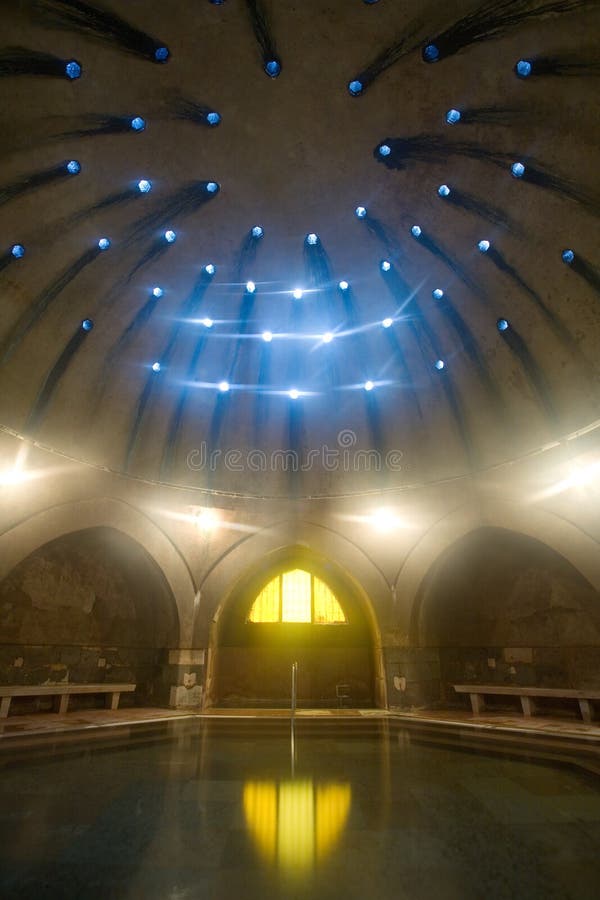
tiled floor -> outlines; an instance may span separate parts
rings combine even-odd
[[[555,737],[573,738],[591,743],[600,743],[600,722],[586,724],[577,719],[536,717],[526,718],[517,714],[491,713],[475,716],[470,712],[458,710],[419,710],[408,712],[388,711],[376,709],[301,709],[296,711],[298,719],[315,718],[380,718],[391,717],[405,721],[441,724],[471,728],[475,730],[496,730],[510,732],[537,733]],[[290,719],[290,711],[285,709],[212,709],[204,712],[156,708],[127,708],[116,710],[99,709],[71,712],[61,716],[55,713],[43,713],[10,717],[0,720],[0,739],[24,734],[46,734],[108,726],[122,725],[189,717],[232,718],[269,718]]]

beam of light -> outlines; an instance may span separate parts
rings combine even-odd
[[[211,507],[192,507],[186,512],[160,507],[147,507],[146,512],[151,515],[156,515],[174,521],[186,524],[193,528],[208,533],[217,529],[230,530],[251,534],[257,531],[259,527],[230,521],[226,517],[226,512],[222,509]]]
[[[96,5],[78,0],[38,0],[37,16],[44,25],[67,30],[80,36],[108,43],[112,46],[159,64],[167,63],[170,55],[168,47],[160,40],[143,31],[115,13]]]
[[[581,461],[574,461],[569,464],[567,475],[552,484],[529,497],[529,502],[537,503],[570,491],[575,491],[583,497],[589,498],[590,492],[600,491],[600,460],[590,463],[585,463]]]
[[[339,520],[352,523],[356,523],[368,527],[373,531],[382,534],[388,534],[398,530],[403,530],[412,529],[418,527],[416,524],[411,524],[407,519],[401,518],[395,510],[387,508],[380,508],[361,514],[340,514],[336,516]]]

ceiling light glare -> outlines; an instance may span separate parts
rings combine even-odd
[[[271,331],[264,331],[262,334],[262,340],[267,343],[270,343],[273,339],[273,335]]]
[[[383,272],[389,272],[391,269],[391,264],[388,260],[384,260],[380,263],[380,267]]]
[[[300,392],[295,388],[291,388],[288,393],[290,398],[294,400],[298,399],[300,395]]]
[[[347,281],[343,280],[339,282],[338,286],[341,291],[347,291],[349,288],[349,284]]]
[[[80,173],[81,169],[81,164],[76,160],[71,160],[66,163],[66,168],[69,174],[75,175]]]
[[[82,72],[82,68],[80,63],[75,60],[71,60],[66,63],[65,67],[65,71],[66,77],[71,80],[75,80],[81,77]]]
[[[353,96],[357,96],[361,94],[363,90],[363,85],[361,81],[356,79],[349,82],[348,87],[349,93]]]
[[[575,252],[571,249],[566,249],[562,251],[562,259],[565,264],[570,265],[572,264],[575,258]]]
[[[16,259],[22,258],[25,254],[25,247],[20,244],[14,244],[11,249],[11,255]]]
[[[434,62],[438,60],[440,55],[440,51],[436,45],[432,43],[425,46],[422,52],[422,56],[424,61],[430,63]]]
[[[152,290],[152,295],[157,299],[161,299],[164,294],[164,290],[159,286],[155,286]]]
[[[98,240],[98,247],[101,251],[105,251],[109,249],[111,244],[110,240],[108,238],[104,237]]]
[[[366,208],[362,206],[358,206],[355,211],[356,216],[360,219],[365,218],[367,214],[367,212]]]
[[[443,184],[439,186],[438,191],[438,195],[443,198],[445,198],[449,196],[451,192],[450,188],[447,184]]]
[[[306,238],[306,243],[310,246],[316,246],[319,242],[319,238],[317,234],[313,233],[309,233]]]
[[[201,320],[201,325],[202,323],[204,327],[208,328],[212,328],[214,323],[212,319],[208,317],[206,317]]]
[[[160,372],[162,367],[161,366],[160,362],[157,361],[152,364],[152,370],[155,374]]]
[[[264,233],[264,229],[260,226],[257,225],[252,228],[251,233],[253,238],[255,239],[259,239],[263,237]]]
[[[215,111],[211,111],[206,115],[206,120],[209,125],[213,127],[219,124],[221,120],[221,117],[219,113]]]
[[[497,327],[498,331],[503,332],[508,330],[510,326],[508,320],[504,318],[500,318],[497,322]]]
[[[0,470],[0,487],[16,487],[29,480],[33,476],[28,474],[19,467],[18,466],[7,470]]]
[[[387,317],[382,321],[382,325],[385,329],[390,328],[393,324],[393,318],[389,317]]]
[[[174,243],[176,240],[177,236],[175,231],[171,230],[168,230],[164,232],[164,239],[165,239],[167,243]]]
[[[295,288],[292,293],[293,297],[297,300],[301,300],[303,297],[304,293],[303,289],[299,288]]]
[[[391,509],[380,509],[373,512],[369,518],[369,522],[374,529],[376,531],[380,533],[388,533],[397,528],[400,523],[397,517]]]
[[[264,68],[265,72],[272,78],[278,77],[281,71],[281,65],[278,60],[273,59],[266,62]]]
[[[155,60],[162,63],[167,61],[170,55],[169,49],[165,46],[161,46],[155,49],[154,56]]]
[[[218,387],[219,391],[223,393],[227,393],[230,389],[230,385],[228,381],[224,380],[220,382],[219,381]]]
[[[209,193],[216,193],[220,190],[220,186],[217,182],[211,181],[209,181],[206,185],[206,191]]]
[[[331,332],[327,332],[323,335],[322,339],[323,343],[331,343],[333,339],[333,335]]]
[[[367,380],[364,385],[364,390],[368,392],[372,391],[374,388],[374,382],[370,380]]]
[[[140,193],[144,194],[149,193],[152,189],[152,182],[146,179],[141,179],[138,183],[137,187]]]
[[[482,253],[487,253],[489,250],[491,246],[490,242],[487,240],[481,240],[478,244],[478,250]]]
[[[246,292],[250,294],[251,294],[255,293],[256,289],[256,285],[253,281],[249,280],[246,284]]]
[[[411,233],[413,237],[417,238],[417,239],[421,237],[422,233],[422,230],[420,226],[416,225],[414,225],[411,229]]]
[[[137,132],[140,132],[144,130],[146,126],[146,121],[141,117],[137,116],[131,119],[131,129]]]
[[[215,510],[208,508],[204,508],[197,511],[194,516],[194,524],[201,532],[209,532],[215,530],[219,525],[219,517]]]
[[[435,368],[439,371],[441,371],[445,369],[445,363],[443,360],[439,359],[435,362]]]
[[[523,163],[519,162],[515,162],[511,167],[511,171],[512,175],[516,178],[521,178],[525,173],[525,167]]]
[[[462,117],[461,113],[459,109],[449,109],[446,115],[446,122],[450,125],[456,125],[456,123],[460,121]]]
[[[390,156],[391,152],[391,148],[387,143],[386,145],[385,143],[380,145],[378,151],[380,156],[385,157],[386,157]]]
[[[93,328],[94,324],[93,320],[87,318],[82,321],[81,326],[82,330],[86,332],[90,332]]]
[[[444,296],[444,292],[441,288],[437,288],[432,291],[432,295],[434,299],[439,300],[443,298]]]
[[[518,77],[522,78],[526,78],[530,76],[532,72],[532,64],[529,60],[521,59],[515,64],[515,70]]]

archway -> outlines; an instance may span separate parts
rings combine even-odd
[[[422,647],[438,648],[440,663],[441,695],[450,702],[458,701],[451,685],[468,681],[488,683],[516,683],[545,686],[600,687],[600,595],[573,565],[549,546],[526,535],[496,527],[481,527],[460,538],[438,558],[421,585],[414,610],[412,627],[413,641]]]
[[[289,707],[290,701],[291,665],[298,661],[298,706],[303,707],[330,707],[342,702],[347,705],[366,707],[374,704],[374,641],[362,600],[354,586],[339,568],[299,547],[276,554],[249,573],[236,587],[224,607],[214,631],[212,650],[210,704],[229,707]]]
[[[2,679],[10,682],[35,684],[55,681],[92,682],[133,682],[137,684],[137,701],[158,701],[160,668],[165,648],[179,645],[179,625],[175,600],[163,574],[149,554],[133,539],[113,528],[95,527],[62,535],[40,546],[19,562],[0,582],[0,630],[5,663]]]

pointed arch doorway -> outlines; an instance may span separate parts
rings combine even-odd
[[[374,706],[374,637],[364,601],[356,586],[335,566],[299,550],[278,555],[278,559],[268,561],[242,581],[224,605],[213,631],[209,705],[230,708],[290,708],[291,663],[298,662],[298,706],[306,708],[329,708],[341,705],[364,708]]]

